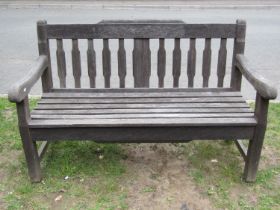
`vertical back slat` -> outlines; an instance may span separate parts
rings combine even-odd
[[[77,39],[73,39],[72,42],[72,60],[73,74],[75,82],[75,88],[80,88],[81,86],[81,62],[80,53],[78,45],[78,41]]]
[[[159,88],[163,88],[164,86],[164,80],[166,69],[166,57],[165,44],[165,40],[162,38],[160,38],[159,41],[158,58],[157,72],[158,76],[158,86]]]
[[[173,67],[172,71],[173,75],[173,87],[178,87],[179,85],[179,79],[181,72],[181,53],[180,44],[180,40],[179,38],[175,38],[174,42],[173,59]]]
[[[149,39],[134,39],[133,59],[133,69],[134,83],[134,87],[149,87],[149,81],[151,73],[151,53],[149,45]]]
[[[190,47],[188,53],[188,60],[187,67],[188,83],[188,87],[193,87],[194,85],[194,80],[196,65],[196,48],[195,43],[196,45],[196,39],[194,38],[190,38]]]
[[[206,38],[205,41],[205,45],[203,53],[203,60],[202,69],[203,83],[203,87],[208,87],[209,83],[209,79],[211,71],[211,40],[210,38]]]
[[[118,73],[120,81],[120,88],[125,88],[125,84],[126,70],[126,53],[124,44],[124,40],[122,37],[120,40],[119,38],[119,42],[118,57]]]
[[[110,84],[111,70],[111,53],[109,47],[109,40],[107,39],[103,39],[103,43],[102,58],[103,70],[103,74],[105,82],[105,88],[110,88]]]
[[[219,87],[223,87],[224,80],[226,68],[227,49],[226,48],[227,39],[226,38],[222,38],[220,44],[220,46],[218,58],[218,63],[217,70],[218,82],[217,86]]]
[[[95,88],[96,86],[96,54],[94,48],[93,39],[88,39],[88,45],[87,56],[88,72],[89,79],[91,88]]]
[[[57,59],[57,65],[58,75],[60,83],[60,88],[66,88],[66,68],[65,53],[63,47],[63,40],[61,39],[57,39],[57,49],[56,53]]]

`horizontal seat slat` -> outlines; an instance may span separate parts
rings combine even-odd
[[[112,114],[131,113],[129,114],[136,113],[252,113],[254,112],[247,108],[168,108],[163,108],[159,109],[159,108],[152,109],[146,108],[141,109],[137,108],[139,109],[96,109],[74,110],[55,110],[57,109],[51,110],[38,110],[36,109],[31,112],[31,114],[44,115],[48,115],[52,114],[59,115],[79,115],[98,114]]]
[[[65,92],[67,93],[55,93],[57,92],[51,93],[44,93],[42,97],[43,98],[115,98],[119,97],[124,98],[137,98],[135,97],[148,98],[160,97],[163,98],[175,98],[180,97],[184,98],[195,97],[241,97],[242,95],[238,92],[213,92],[209,91],[199,92],[173,92],[167,91],[165,92],[146,92],[148,93],[140,92],[133,92],[113,93],[91,92],[87,93],[83,92],[73,93]]]
[[[164,93],[168,92],[179,93],[183,92],[184,93],[195,93],[200,92],[198,93],[210,92],[212,93],[217,92],[221,93],[226,92],[233,92],[241,94],[238,92],[233,91],[233,89],[229,88],[178,88],[109,88],[111,89],[105,88],[95,88],[97,89],[89,88],[82,88],[78,89],[74,88],[54,88],[50,90],[53,93],[108,93],[148,93],[146,94],[153,93],[160,93],[164,92]]]
[[[85,109],[106,109],[119,108],[123,109],[138,108],[201,108],[199,107],[206,108],[213,108],[217,107],[222,108],[228,107],[233,108],[241,107],[239,108],[248,108],[248,105],[245,103],[174,103],[166,104],[168,103],[157,104],[153,103],[147,104],[140,103],[136,104],[39,104],[36,108],[37,110],[42,109],[66,109],[80,109],[78,110]]]
[[[41,104],[108,104],[106,103],[113,104],[118,104],[145,103],[211,103],[215,102],[215,103],[236,102],[243,102],[244,100],[240,97],[211,97],[207,98],[112,98],[99,98],[83,99],[85,98],[79,99],[68,99],[70,98],[64,99],[43,99],[38,103]]]
[[[141,119],[136,119],[81,119],[77,120],[73,119],[72,120],[68,119],[62,120],[32,120],[28,123],[31,128],[35,128],[60,127],[149,127],[156,126],[154,127],[163,126],[173,127],[178,126],[230,126],[234,125],[243,126],[255,126],[257,121],[253,118],[164,118],[166,119],[158,118],[147,118]]]
[[[89,115],[91,114],[85,115],[42,115],[34,114],[30,117],[33,119],[126,119],[155,118],[208,118],[224,118],[228,117],[231,118],[244,117],[242,118],[249,117],[254,117],[254,113],[214,113],[216,114],[210,113],[178,113],[158,113],[132,114],[123,113],[121,114],[109,114]]]

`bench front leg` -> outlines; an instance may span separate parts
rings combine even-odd
[[[29,108],[28,97],[25,97],[21,102],[17,103],[18,123],[24,151],[27,164],[28,168],[29,175],[32,182],[40,182],[42,178],[39,156],[38,155],[36,143],[32,140],[29,129],[28,125],[28,121],[30,117]]]
[[[253,182],[256,180],[256,176],[257,172],[263,144],[267,122],[267,116],[268,112],[269,100],[264,98],[258,93],[257,94],[256,98],[255,111],[255,116],[257,120],[257,124],[255,130],[253,138],[249,141],[249,145],[246,159],[245,164],[244,174],[243,177],[246,182]]]

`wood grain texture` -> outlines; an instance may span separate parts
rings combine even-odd
[[[150,48],[149,39],[134,39],[133,59],[133,71],[134,83],[134,87],[149,87],[149,81],[151,73],[151,53]]]
[[[241,86],[242,76],[241,74],[236,67],[235,62],[236,64],[236,55],[239,54],[244,54],[245,46],[246,28],[246,21],[244,20],[237,20],[236,23],[236,36],[234,40],[234,45],[232,63],[231,81],[230,85],[233,89],[239,91],[241,90]]]
[[[258,93],[259,94],[265,99],[275,99],[277,96],[277,90],[272,84],[271,86],[271,82],[263,77],[263,76],[252,70],[247,59],[244,55],[240,54],[239,53],[236,57],[236,66],[237,68],[244,77],[251,83]]]
[[[57,49],[56,53],[57,59],[57,65],[58,75],[60,83],[60,88],[66,88],[66,68],[65,53],[63,47],[63,40],[61,39],[57,39]]]
[[[88,73],[90,83],[90,87],[93,88],[97,87],[96,86],[96,54],[94,48],[94,43],[92,39],[88,39],[88,44],[87,55]]]
[[[211,74],[211,40],[212,39],[208,38],[206,39],[205,40],[205,45],[203,53],[203,58],[202,69],[203,83],[203,87],[208,87],[210,72]]]
[[[181,98],[194,97],[242,97],[241,93],[239,92],[227,91],[223,91],[223,89],[219,91],[213,91],[209,88],[205,89],[200,89],[200,91],[196,90],[197,91],[186,91],[190,89],[186,89],[180,88],[176,89],[166,88],[162,89],[152,88],[147,89],[133,88],[128,88],[121,90],[117,88],[115,89],[111,88],[108,92],[107,89],[78,89],[79,90],[74,92],[70,91],[71,89],[65,89],[60,91],[59,92],[57,88],[55,92],[45,93],[42,95],[42,99],[53,98],[94,98],[116,98],[120,97],[125,98],[158,98],[156,97],[165,98],[176,98],[183,97]],[[77,90],[73,89],[71,90]]]
[[[219,87],[223,87],[224,83],[224,79],[226,70],[226,66],[227,52],[226,45],[227,39],[222,38],[220,42],[220,47],[218,56],[217,73],[218,78],[218,82],[217,86]]]
[[[187,126],[191,127],[200,126],[235,126],[255,126],[256,122],[255,118],[231,118],[225,117],[227,118],[164,118],[166,119],[158,118],[148,118],[140,119],[142,118],[116,119],[77,119],[79,120],[72,119],[58,120],[54,119],[48,120],[32,120],[28,123],[31,128],[66,127],[119,127],[117,128],[124,127],[170,127]]]
[[[133,93],[131,92],[138,93],[136,92],[145,93],[150,93],[159,92],[157,93],[164,92],[183,92],[187,94],[191,92],[193,92],[197,94],[199,92],[207,92],[210,94],[220,92],[232,92],[233,94],[240,93],[232,90],[231,88],[224,88],[226,87],[220,88],[206,88],[208,89],[202,88],[192,88],[194,89],[186,88],[155,88],[149,87],[151,88],[124,88],[126,89],[112,88],[109,89],[105,88],[99,88],[95,89],[87,88],[82,88],[78,89],[74,88],[61,89],[57,88],[53,88],[52,91],[54,93],[105,93]],[[43,93],[46,94],[48,93]]]
[[[72,62],[73,74],[75,82],[75,88],[80,88],[81,86],[81,61],[79,48],[78,44],[78,40],[77,39],[73,39],[72,42]]]
[[[104,79],[104,84],[105,88],[110,88],[111,70],[111,53],[109,47],[109,40],[107,39],[103,39],[103,43],[102,58],[103,73]]]
[[[41,171],[39,158],[37,150],[36,144],[32,139],[29,128],[29,123],[30,117],[29,108],[28,97],[26,97],[20,102],[16,104],[17,108],[18,122],[19,130],[21,137],[24,152],[27,164],[29,176],[32,182],[40,182],[42,178],[42,173]]]
[[[43,73],[41,77],[42,83],[42,91],[45,92],[49,92],[53,86],[53,82],[51,65],[50,52],[49,45],[49,41],[47,37],[47,21],[43,20],[41,20],[37,22],[37,31],[38,43],[38,47],[39,55],[43,55],[47,56],[48,63],[48,67],[46,71],[44,72]]]
[[[160,38],[159,41],[159,47],[157,57],[158,58],[157,63],[157,68],[158,82],[158,86],[159,88],[163,88],[164,86],[164,79],[166,71],[166,55],[165,44],[165,40],[162,38]]]
[[[159,108],[201,108],[199,107],[208,108],[245,108],[249,106],[246,103],[242,102],[240,103],[236,102],[232,102],[214,103],[216,102],[208,103],[201,102],[193,103],[178,103],[172,102],[174,103],[146,103],[124,104],[39,104],[37,108],[35,109],[40,110],[38,109],[51,110],[57,109],[64,110],[70,110],[77,109],[81,110],[96,109],[115,109],[148,108],[152,108],[150,109]]]
[[[187,71],[188,79],[188,87],[191,87],[191,89],[194,85],[194,80],[196,65],[196,40],[195,38],[191,38],[190,41],[190,47],[188,53]]]
[[[172,73],[173,77],[173,87],[177,88],[178,86],[179,88],[179,80],[181,72],[181,54],[180,43],[180,39],[176,38],[174,41],[173,59]]]
[[[125,84],[126,70],[126,53],[124,43],[124,39],[119,39],[119,43],[118,56],[118,75],[120,80],[120,84],[119,87],[121,88],[125,88]]]
[[[244,178],[246,182],[253,182],[256,180],[256,176],[260,159],[266,129],[267,125],[267,118],[268,112],[269,100],[264,98],[259,94],[257,92],[256,97],[255,112],[255,116],[257,120],[257,124],[255,129],[253,138],[250,139],[247,154],[247,159],[245,163],[243,178]]]
[[[234,38],[236,35],[236,24],[196,24],[174,23],[159,23],[155,22],[153,23],[112,23],[84,24],[67,24],[55,25],[51,24],[46,26],[47,34],[49,39],[90,39],[88,38],[99,39],[107,38],[116,39],[123,38],[127,39],[142,38],[152,39],[165,38],[194,38],[192,37],[201,38]]]
[[[203,140],[208,140],[210,139],[215,140],[226,139],[231,140],[235,138],[248,138],[252,137],[253,127],[249,126],[210,126],[190,126],[192,127],[174,126],[170,127],[166,126],[150,127],[122,127],[121,129],[117,127],[79,127],[75,126],[71,127],[54,127],[49,124],[49,128],[36,128],[31,128],[31,133],[34,140],[64,140],[65,138],[69,140],[94,140],[95,142],[106,143],[112,142],[133,143],[156,143],[185,142],[198,139]],[[38,127],[39,127],[40,120],[36,125]],[[55,120],[53,120],[53,124],[55,125]],[[221,134],[220,130],[224,130]],[[35,127],[35,125],[31,126]]]

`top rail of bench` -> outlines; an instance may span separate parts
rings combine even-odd
[[[102,39],[106,38],[113,39],[126,38],[124,39],[145,38],[151,39],[166,38],[235,38],[237,25],[235,24],[187,24],[181,21],[175,22],[174,21],[170,22],[153,21],[149,22],[148,21],[142,22],[113,22],[104,22],[100,21],[102,22],[95,24],[46,24],[45,26],[47,34],[47,38],[52,39]]]

